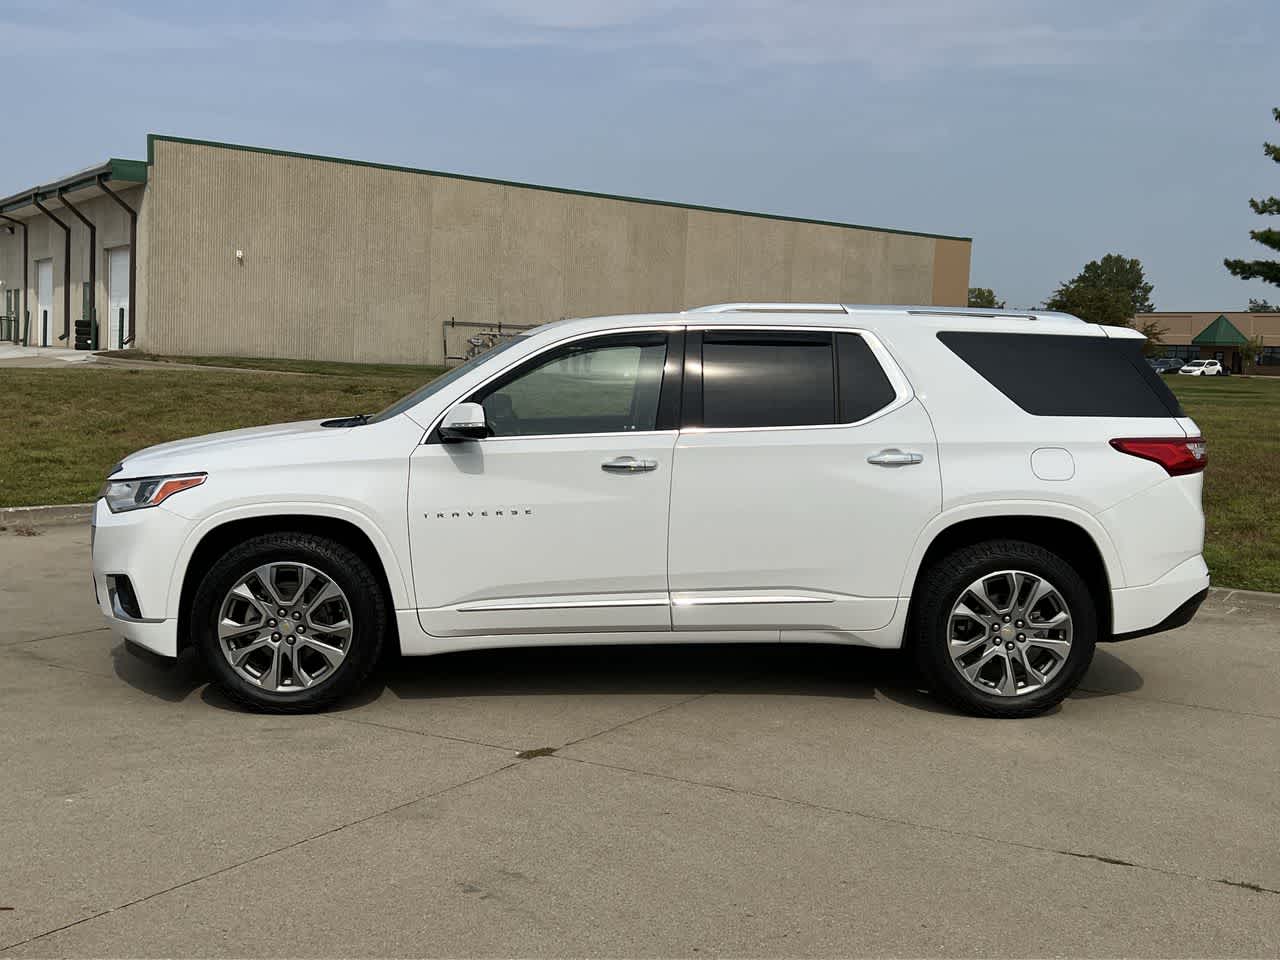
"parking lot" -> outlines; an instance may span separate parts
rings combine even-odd
[[[101,624],[89,588],[87,527],[0,531],[0,953],[6,955],[848,955],[1275,955],[1280,949],[1280,601],[1217,591],[1194,623],[1175,632],[1101,648],[1082,690],[1054,714],[1023,722],[980,721],[950,713],[916,691],[896,656],[826,647],[609,648],[482,652],[388,663],[367,696],[323,716],[283,717],[243,713],[209,688],[189,659],[166,671],[130,656]]]

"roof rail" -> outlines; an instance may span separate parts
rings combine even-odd
[[[1077,317],[1063,312],[1034,310],[1024,311],[1015,310],[935,307],[920,307],[918,308],[907,308],[905,312],[914,316],[941,316],[1038,320],[1060,320],[1079,322],[1084,322]]]
[[[1061,321],[1084,323],[1079,317],[1063,312],[1039,310],[1015,310],[915,305],[811,303],[763,302],[733,302],[707,305],[688,309],[684,313],[728,313],[739,312],[805,314],[849,314],[872,313],[927,317],[934,316],[1026,320]]]
[[[834,313],[843,314],[848,312],[843,305],[836,303],[798,303],[776,302],[736,302],[706,305],[688,309],[685,313],[725,313],[729,312],[784,313]]]

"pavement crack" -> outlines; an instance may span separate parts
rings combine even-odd
[[[109,627],[102,626],[82,629],[51,635],[35,637],[19,640],[10,641],[0,644],[0,647],[14,647],[44,641],[99,632],[109,631]]]
[[[727,784],[704,781],[598,761],[558,754],[558,759],[747,797],[777,802],[861,819],[882,824],[922,830],[946,836],[995,844],[1057,856],[1065,856],[1155,873],[1174,878],[1228,886],[1254,892],[1280,896],[1280,891],[1251,882],[1218,878],[1102,855],[1059,849],[1025,841],[1011,840],[1006,837],[988,835],[871,812],[841,807],[732,786]]]
[[[1128,860],[1095,854],[1066,850],[1051,851],[1067,856],[1094,861],[1105,864],[1153,871],[1173,876],[1183,877],[1249,890],[1253,892],[1280,896],[1280,890],[1267,887],[1253,882],[1210,877],[1152,867]]]
[[[1156,703],[1198,710],[1203,710],[1235,716],[1261,719],[1280,720],[1280,715],[1236,710],[1228,708],[1194,703],[1157,697],[1145,696],[1134,694],[1081,686],[1076,689],[1082,692],[1096,694],[1101,696],[1120,697],[1141,702]]]
[[[519,750],[514,746],[478,740],[457,736],[418,730],[380,722],[332,714],[324,714],[328,719],[428,738],[468,744],[502,750],[509,753]]]
[[[615,731],[632,724],[640,722],[681,706],[688,704],[718,692],[713,690],[697,694],[689,697],[657,708],[635,717],[630,718],[585,736],[567,742],[562,746],[567,747],[574,746]]]
[[[396,804],[386,808],[299,839],[198,876],[180,882],[137,898],[0,947],[1,954],[41,939],[103,917],[147,902],[161,896],[207,880],[340,832],[348,828],[366,823],[424,801],[437,798],[447,793],[473,784],[519,765],[519,761],[512,761],[497,768]]]

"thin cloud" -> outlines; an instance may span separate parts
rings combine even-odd
[[[651,50],[717,69],[847,64],[906,74],[957,65],[1009,68],[1082,64],[1139,56],[1152,36],[1193,29],[1197,16],[1214,6],[1204,0],[1150,0],[1126,6],[1095,2],[1064,4],[1047,0],[877,0],[745,0],[735,3],[706,0],[540,0],[531,3],[514,0],[385,0],[357,5],[334,2],[254,6],[221,15],[174,6],[113,6],[65,0],[58,2],[16,4],[0,15],[0,31],[12,56],[98,50],[112,52],[215,49],[231,44],[255,46],[285,42],[297,47],[344,45],[403,46],[408,44],[481,49],[556,47],[587,52]]]

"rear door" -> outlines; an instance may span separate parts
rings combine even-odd
[[[872,630],[886,625],[895,612],[899,583],[916,536],[940,508],[941,488],[936,446],[929,420],[901,373],[875,338],[852,331],[745,328],[692,331],[687,334],[684,424],[675,452],[669,557],[673,623],[676,629],[808,629],[842,631]]]

